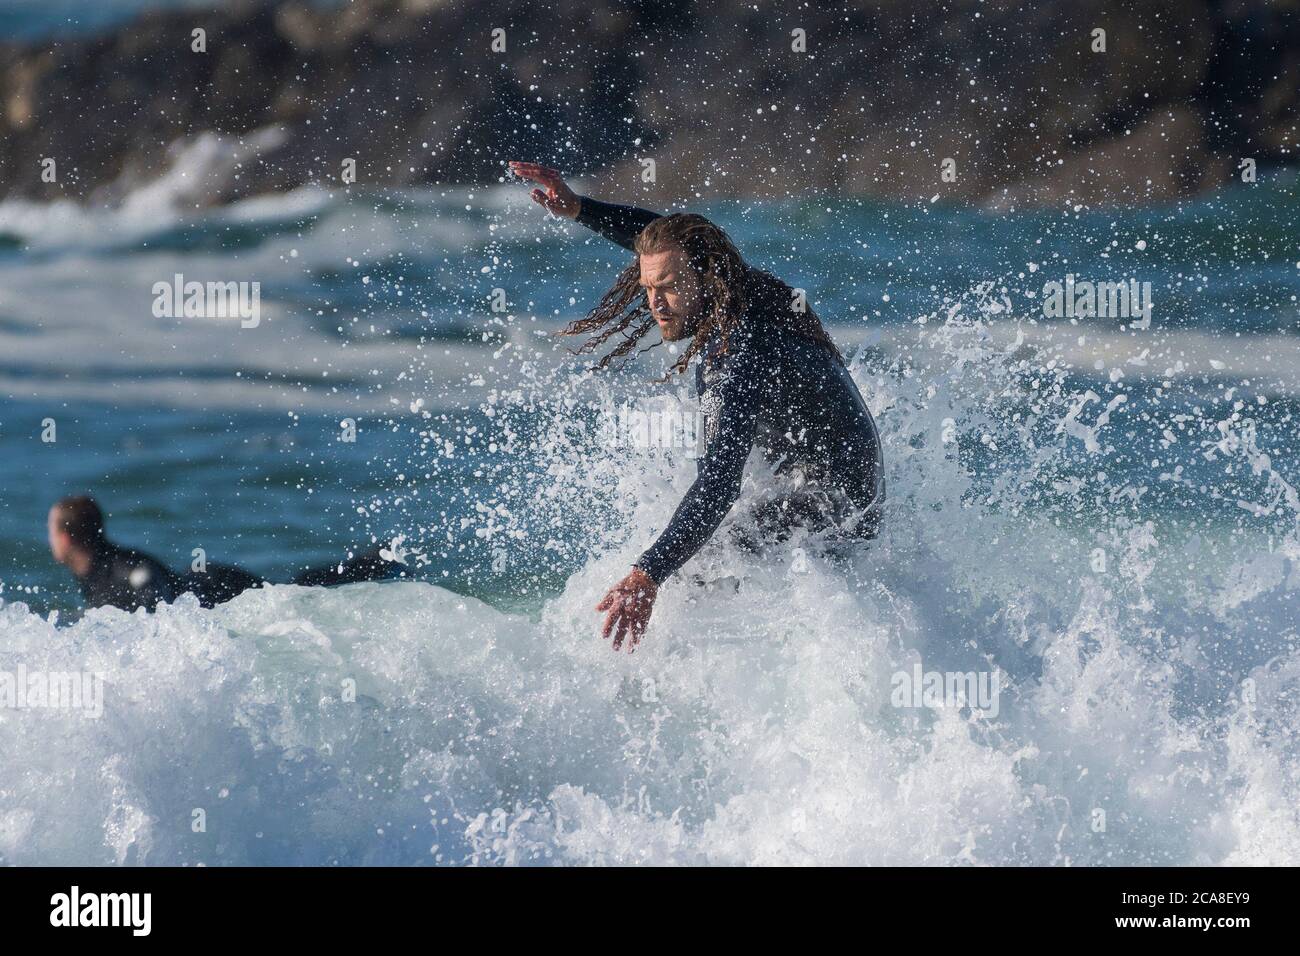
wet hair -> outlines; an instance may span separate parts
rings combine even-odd
[[[93,550],[104,541],[104,518],[101,510],[93,498],[89,496],[72,496],[61,499],[55,504],[58,528],[65,532],[76,546]]]
[[[584,318],[573,322],[563,330],[565,335],[593,334],[574,351],[579,354],[594,353],[613,337],[619,337],[615,346],[598,360],[596,368],[621,367],[646,333],[656,326],[640,283],[640,257],[676,249],[684,251],[702,286],[701,311],[691,344],[671,367],[669,375],[686,371],[692,359],[716,337],[719,355],[726,354],[751,301],[772,305],[762,311],[767,332],[780,330],[803,336],[828,349],[841,363],[844,359],[811,308],[794,309],[794,289],[770,273],[748,267],[723,229],[699,214],[679,213],[657,218],[643,229],[635,241],[636,258],[619,276],[595,308]]]

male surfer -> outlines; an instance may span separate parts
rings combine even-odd
[[[602,632],[618,651],[626,638],[630,651],[638,644],[650,617],[659,586],[704,546],[738,498],[744,466],[752,448],[760,447],[776,473],[785,477],[783,493],[761,504],[751,516],[763,535],[780,538],[796,525],[870,539],[878,529],[884,494],[882,451],[876,426],[839,352],[817,317],[789,285],[769,273],[746,264],[724,231],[700,215],[680,213],[664,216],[638,208],[605,203],[574,194],[558,171],[534,163],[510,162],[513,174],[536,183],[531,198],[554,214],[572,219],[636,254],[594,310],[565,329],[566,334],[592,334],[578,351],[594,352],[612,338],[616,345],[597,363],[600,368],[626,359],[655,325],[665,343],[692,339],[669,372],[683,373],[697,356],[696,384],[705,421],[705,446],[696,478],[661,535],[595,608],[606,613]]]
[[[87,608],[109,605],[131,612],[140,607],[152,610],[159,602],[172,602],[181,595],[192,591],[205,608],[229,600],[246,589],[264,584],[264,580],[238,567],[208,562],[204,571],[181,576],[146,553],[112,544],[106,536],[103,513],[96,502],[87,495],[62,498],[51,509],[48,516],[49,543],[54,560],[68,567],[76,578]],[[376,548],[339,564],[304,572],[292,578],[292,583],[304,585],[330,585],[377,579],[387,576],[393,566],[380,557]]]

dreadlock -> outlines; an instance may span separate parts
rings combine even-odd
[[[595,308],[586,317],[570,323],[563,331],[567,335],[593,334],[575,350],[576,355],[594,353],[617,336],[616,346],[599,359],[596,368],[621,367],[646,333],[656,325],[640,283],[640,256],[681,248],[699,278],[703,292],[702,312],[691,344],[671,367],[667,376],[685,371],[694,357],[716,337],[719,343],[718,354],[726,354],[744,315],[763,317],[763,332],[785,331],[805,337],[828,349],[842,364],[843,357],[811,308],[796,309],[794,289],[774,275],[747,266],[725,231],[698,214],[679,213],[657,218],[644,228],[635,242],[636,259],[623,270]],[[746,310],[752,304],[768,307]]]

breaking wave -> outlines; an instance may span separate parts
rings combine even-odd
[[[1025,338],[990,335],[1017,325],[1009,300],[988,284],[916,323],[907,359],[861,348],[853,370],[885,435],[891,499],[883,537],[856,550],[799,537],[760,557],[726,545],[726,532],[661,591],[650,632],[636,654],[615,654],[598,637],[593,606],[668,516],[694,468],[679,456],[615,454],[563,393],[546,405],[526,389],[493,396],[494,439],[501,443],[499,496],[479,502],[477,538],[522,575],[567,548],[589,555],[558,593],[532,603],[489,603],[422,581],[330,589],[271,586],[209,611],[187,598],[150,616],[99,608],[70,625],[37,616],[20,603],[0,603],[0,671],[102,674],[103,716],[50,707],[0,708],[0,861],[23,864],[434,864],[438,863],[975,864],[1281,864],[1300,858],[1296,592],[1300,584],[1300,501],[1269,456],[1269,428],[1292,421],[1276,402],[1237,390],[1207,398],[1103,376],[1089,382]],[[898,706],[898,678],[918,672],[996,674],[997,705]]]

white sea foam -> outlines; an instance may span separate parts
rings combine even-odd
[[[961,304],[926,327],[927,366],[861,362],[854,371],[879,416],[889,453],[890,516],[880,540],[847,553],[800,537],[762,558],[724,546],[710,547],[661,591],[650,633],[635,654],[615,654],[598,638],[593,605],[665,519],[692,472],[689,461],[604,455],[568,429],[547,430],[530,450],[554,480],[535,501],[482,503],[484,535],[546,537],[523,511],[581,523],[604,507],[591,558],[559,594],[522,615],[426,583],[368,584],[333,590],[269,587],[207,612],[186,599],[151,616],[102,609],[58,627],[15,604],[0,605],[0,665],[105,674],[103,719],[53,712],[0,712],[0,858],[11,863],[451,863],[1286,864],[1300,857],[1296,588],[1300,588],[1294,506],[1283,488],[1270,534],[1250,530],[1261,518],[1241,508],[1236,532],[1217,542],[1175,540],[1128,508],[1083,530],[1064,520],[1097,495],[1123,503],[1125,489],[1064,479],[1058,469],[1077,458],[1105,467],[1109,433],[1124,424],[1122,407],[1103,423],[1094,402],[1061,427],[1078,397],[1020,348],[989,336],[979,301]],[[961,710],[893,707],[890,677],[919,665],[941,673],[997,669],[1002,690],[996,719]],[[1215,452],[1242,466],[1241,498],[1285,484],[1244,435]],[[1002,453],[991,481],[974,474],[960,441]]]

